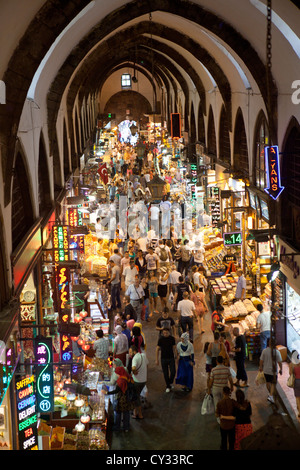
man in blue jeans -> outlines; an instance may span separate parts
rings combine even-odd
[[[166,393],[170,392],[173,386],[173,382],[175,377],[176,372],[175,359],[177,356],[177,351],[176,346],[175,339],[170,333],[169,328],[165,327],[162,331],[162,335],[159,337],[156,350],[156,364],[159,365],[159,352],[161,355],[161,364],[164,377],[166,384]]]
[[[112,310],[115,310],[116,308],[120,309],[122,307],[120,295],[120,268],[112,259],[109,261],[110,267],[110,279],[107,283],[111,285],[111,306]]]

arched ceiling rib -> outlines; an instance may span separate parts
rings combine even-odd
[[[238,30],[238,13],[233,9],[231,22],[229,12],[224,10],[224,5],[219,7],[219,2],[204,0],[200,3],[206,7],[184,0],[156,0],[146,1],[134,0],[125,4],[120,0],[114,0],[115,10],[110,11],[111,6],[110,2],[90,2],[82,0],[69,1],[47,0],[31,23],[11,58],[3,78],[10,86],[7,90],[7,105],[4,113],[0,108],[0,121],[3,167],[6,174],[5,203],[9,203],[12,160],[7,157],[14,154],[15,140],[24,102],[34,75],[45,55],[60,34],[89,3],[92,8],[87,14],[90,22],[95,21],[87,34],[85,30],[84,18],[80,18],[84,31],[83,36],[65,59],[60,70],[56,72],[53,63],[56,91],[52,88],[48,101],[50,113],[54,117],[57,113],[57,106],[75,71],[89,61],[89,52],[101,44],[101,48],[108,54],[107,44],[113,44],[115,39],[123,34],[117,30],[132,25],[124,31],[136,32],[138,38],[142,34],[152,34],[165,40],[164,46],[161,39],[159,47],[168,47],[166,41],[179,45],[190,52],[202,62],[218,85],[226,106],[230,105],[231,101],[229,80],[222,69],[221,64],[217,63],[212,54],[196,41],[189,37],[189,23],[197,24],[228,46],[239,59],[240,63],[247,64],[247,68],[257,84],[268,110],[268,116],[276,135],[277,123],[277,88],[274,80],[271,80],[271,94],[272,114],[268,107],[265,63],[252,45]],[[162,12],[173,17],[180,20],[181,30],[175,30],[174,27],[151,22],[151,30],[147,21],[139,20],[154,12]],[[175,74],[176,68],[171,60],[166,66],[166,58],[162,53],[159,57],[160,68]],[[244,5],[252,14],[261,15],[252,5]],[[122,48],[122,43],[115,43],[114,53]],[[231,6],[242,7],[238,1],[230,0]],[[101,16],[92,18],[93,8]],[[175,46],[170,57],[176,63],[178,59],[174,58]],[[253,37],[253,44],[257,45],[257,39]],[[70,42],[70,35],[64,38]],[[111,67],[118,65],[115,60]],[[120,59],[126,59],[121,53]],[[192,69],[189,73],[192,81]],[[126,42],[130,44],[130,37]]]

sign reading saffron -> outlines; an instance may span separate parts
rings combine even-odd
[[[18,427],[18,433],[20,450],[38,450],[37,435],[37,412],[34,376],[24,378],[16,382],[17,415]]]
[[[37,399],[37,411],[40,413],[50,412],[54,411],[54,397],[53,374],[52,338],[42,338],[35,341],[35,359],[37,364],[36,369],[36,377]]]
[[[284,189],[281,185],[280,169],[279,162],[279,155],[278,146],[266,146],[265,149],[265,165],[267,173],[267,186],[265,190],[275,201]]]

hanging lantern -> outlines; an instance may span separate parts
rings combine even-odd
[[[84,400],[81,398],[77,398],[74,403],[75,406],[79,408],[81,408],[84,404]]]
[[[85,318],[88,314],[88,312],[84,310],[82,310],[79,314],[81,318]]]
[[[84,351],[88,351],[90,349],[90,345],[86,344],[85,343],[82,347],[82,348]]]
[[[157,201],[161,201],[163,194],[165,185],[165,181],[156,174],[155,174],[151,181],[147,183],[147,185],[151,193],[152,198],[152,202]]]
[[[91,418],[90,417],[88,414],[83,414],[85,415],[82,415],[80,419],[81,423],[86,424],[89,422]]]
[[[71,340],[77,342],[79,338],[79,336],[71,336]]]
[[[85,342],[83,339],[79,339],[78,341],[78,345],[81,346],[82,346],[86,343]]]
[[[78,423],[77,423],[75,427],[76,431],[80,432],[84,431],[85,427],[86,426],[82,423],[80,422]]]

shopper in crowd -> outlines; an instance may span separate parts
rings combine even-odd
[[[168,328],[170,331],[171,336],[175,336],[175,322],[173,318],[169,316],[169,308],[165,307],[162,312],[162,314],[157,320],[156,324],[156,328],[159,332],[160,337],[164,328]]]
[[[189,241],[188,239],[185,239],[182,244],[179,248],[178,253],[180,257],[179,262],[178,270],[183,274],[181,275],[187,275],[191,258],[192,255],[191,250],[188,245]]]
[[[275,403],[274,396],[276,392],[276,387],[278,372],[282,376],[282,358],[280,352],[277,350],[275,345],[271,348],[271,338],[267,340],[267,347],[262,352],[260,357],[259,368],[260,371],[263,372],[266,380],[266,386],[269,393],[267,400],[271,403]],[[273,353],[274,351],[275,366],[275,370],[273,370]]]
[[[160,239],[159,241],[159,245],[155,248],[155,254],[158,256],[159,260],[159,266],[162,267],[168,267],[172,261],[172,257],[171,252],[169,248],[165,243],[164,240]]]
[[[128,344],[128,348],[129,347],[131,340],[131,331],[128,326],[126,321],[123,321],[121,325],[122,329],[122,334],[126,336]]]
[[[125,295],[124,298],[125,304],[124,311],[124,315],[126,322],[129,320],[134,320],[134,323],[137,319],[137,316],[136,311],[130,302],[130,296]]]
[[[260,341],[261,351],[263,351],[267,346],[267,341],[270,337],[271,333],[271,311],[269,310],[265,310],[262,304],[257,304],[256,308],[260,313],[257,318],[256,324],[260,331]]]
[[[148,253],[145,257],[147,264],[147,270],[150,272],[148,273],[153,272],[156,276],[157,271],[159,267],[159,258],[157,254],[153,252],[155,251],[151,245],[148,249]]]
[[[178,277],[179,282],[177,286],[176,285],[176,290],[173,301],[173,308],[176,312],[177,308],[177,306],[180,301],[183,300],[183,296],[184,292],[188,292],[189,293],[191,292],[191,288],[190,287],[185,281],[182,275]]]
[[[123,334],[123,329],[121,325],[117,325],[115,328],[114,332],[115,334],[113,352],[113,358],[117,358],[121,360],[123,364],[123,366],[126,366],[126,356],[128,353],[128,341],[127,337]]]
[[[211,328],[213,332],[217,331],[219,332],[224,331],[225,328],[223,315],[224,309],[225,308],[221,305],[217,305],[215,309],[212,314],[212,321]]]
[[[168,287],[169,269],[170,268],[164,267],[160,267],[158,271],[158,295],[160,299],[161,304],[161,308],[163,308],[167,306]]]
[[[148,322],[150,321],[150,297],[148,279],[146,274],[142,279],[141,281],[141,285],[144,291],[144,303],[142,307],[142,317],[141,315],[142,320],[144,320]]]
[[[183,385],[183,390],[189,392],[192,390],[194,382],[194,367],[195,363],[194,356],[194,349],[193,345],[189,340],[189,334],[185,332],[181,336],[180,340],[177,344],[177,355],[178,362],[177,371],[176,384]]]
[[[161,361],[161,365],[166,385],[166,393],[169,393],[173,387],[174,377],[175,379],[176,369],[175,358],[177,358],[177,351],[176,347],[175,338],[170,333],[170,328],[164,327],[160,336],[159,337],[156,349],[156,364],[159,365],[159,354]]]
[[[147,266],[146,261],[144,257],[143,253],[141,249],[139,249],[137,253],[137,257],[135,259],[135,266],[137,267],[140,280],[145,276],[147,270]]]
[[[135,279],[138,274],[138,269],[135,265],[135,261],[132,259],[130,259],[129,267],[128,265],[124,270],[123,275],[125,286],[125,291],[127,290],[130,285],[134,283]]]
[[[210,343],[208,342],[206,342],[204,346],[203,352],[205,356],[205,371],[207,375],[207,389],[209,384],[211,371],[212,369],[212,358],[209,354],[208,356],[208,350]]]
[[[223,387],[230,385],[230,390],[233,391],[233,382],[229,367],[223,365],[223,357],[219,355],[217,358],[217,366],[212,368],[211,373],[210,379],[208,387],[208,394],[212,393],[214,401],[215,407],[216,408],[218,402],[222,399]]]
[[[93,350],[94,348],[96,358],[107,360],[109,355],[109,340],[104,337],[104,333],[102,329],[100,329],[95,332],[98,338],[98,339],[94,341],[93,346]]]
[[[183,296],[183,300],[179,301],[178,304],[177,309],[180,314],[180,322],[183,333],[184,331],[185,333],[188,327],[189,337],[190,341],[193,342],[193,333],[194,329],[193,324],[195,313],[196,312],[195,305],[193,301],[189,299],[189,293],[184,291]]]
[[[289,365],[289,373],[294,379],[294,384],[293,386],[294,394],[296,401],[297,408],[298,414],[298,418],[300,418],[300,358],[298,352],[294,350],[291,357],[291,361]]]
[[[146,337],[143,331],[143,328],[142,323],[137,322],[132,326],[134,327],[138,327],[140,329],[140,333],[143,339],[143,342],[142,351],[146,351],[147,347],[146,341]]]
[[[232,350],[235,354],[234,358],[236,363],[236,381],[234,385],[238,387],[242,386],[243,387],[248,387],[248,378],[247,373],[245,368],[246,350],[246,343],[245,336],[239,332],[239,328],[234,326],[233,331],[233,335],[235,339],[235,344]]]
[[[132,336],[131,337],[130,345],[134,345],[140,353],[144,351],[144,347],[145,345],[144,341],[144,337],[141,333],[141,330],[139,326],[135,323],[132,328],[131,332]]]
[[[179,282],[179,278],[181,277],[181,274],[178,270],[177,272],[176,266],[174,263],[171,267],[171,271],[169,272],[168,283],[169,288],[168,291],[168,293],[169,297],[171,293],[174,294],[176,290],[176,288]]]
[[[154,270],[150,270],[148,280],[149,292],[150,314],[150,318],[153,314],[153,312],[158,313],[157,307],[158,293],[158,288],[159,282]]]
[[[236,401],[234,407],[233,414],[235,418],[235,437],[234,450],[240,450],[240,441],[252,434],[253,428],[251,421],[252,410],[251,403],[245,399],[245,394],[241,389],[237,389],[235,393],[236,397]]]
[[[133,384],[133,380],[124,367],[116,367],[114,371],[117,377],[116,384],[115,388],[110,391],[104,388],[100,392],[105,395],[117,394],[117,403],[115,409],[115,421],[113,431],[120,431],[122,422],[123,422],[123,428],[125,432],[128,432],[130,428],[130,412],[135,409],[137,403],[129,401],[127,393],[128,385],[131,381]]]
[[[121,284],[120,275],[120,268],[113,259],[110,259],[109,263],[111,268],[110,273],[111,277],[110,278],[107,282],[107,284],[110,284],[111,288],[111,307],[113,311],[117,308],[121,310],[122,306],[120,295],[120,288]]]
[[[222,356],[223,358],[227,356],[227,352],[225,348],[225,344],[220,341],[220,333],[217,331],[214,332],[214,337],[213,342],[210,343],[208,348],[207,355],[211,357],[212,363],[212,367],[216,367],[217,363],[217,358],[218,356]]]
[[[203,320],[204,316],[208,311],[208,307],[205,299],[205,295],[203,291],[203,288],[199,288],[198,284],[196,287],[195,285],[195,292],[191,292],[190,300],[194,302],[195,306],[195,316],[197,320],[200,335],[201,333],[202,335],[205,331],[203,328]]]
[[[235,436],[235,418],[233,414],[234,412],[235,401],[230,397],[231,391],[227,385],[222,388],[222,396],[216,405],[215,412],[216,417],[219,419],[220,426],[221,440],[221,450],[234,450]]]
[[[125,293],[125,295],[129,296],[131,305],[132,305],[136,312],[138,322],[141,322],[142,306],[144,302],[144,296],[145,294],[143,289],[140,283],[139,277],[137,275],[134,282],[134,283],[129,286]]]
[[[121,260],[121,273],[119,273],[123,276],[124,275],[124,271],[126,267],[130,265],[129,251],[125,251],[123,258]]]
[[[145,353],[140,353],[134,345],[132,345],[129,350],[129,355],[132,359],[131,364],[131,372],[137,392],[138,398],[136,402],[135,407],[133,414],[133,419],[143,419],[141,400],[140,395],[147,382],[147,376],[148,360]]]
[[[235,300],[245,300],[246,296],[246,280],[244,275],[242,269],[238,269],[237,271],[238,279],[237,286],[236,284]]]

